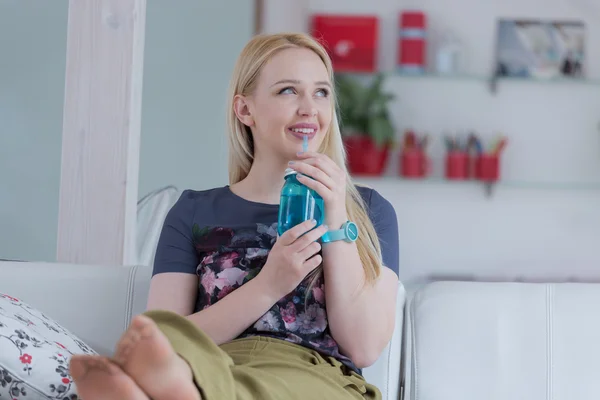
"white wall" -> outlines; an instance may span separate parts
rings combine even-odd
[[[393,159],[384,179],[360,179],[377,189],[394,203],[398,215],[401,244],[401,279],[410,280],[436,275],[485,279],[507,279],[523,277],[530,279],[600,279],[600,23],[600,3],[590,0],[508,0],[499,1],[459,0],[452,2],[437,0],[402,1],[390,0],[268,0],[265,31],[306,30],[311,12],[377,14],[381,20],[379,56],[379,68],[392,73],[395,69],[398,14],[404,8],[420,8],[428,14],[431,42],[435,43],[439,31],[450,30],[462,40],[465,48],[465,79],[418,78],[403,78],[391,73],[386,86],[399,97],[392,107],[393,118],[399,133],[409,127],[439,136],[443,131],[472,129],[489,134],[500,131],[509,136],[509,144],[504,156],[502,174],[504,183],[495,188],[492,198],[486,198],[482,186],[471,183],[452,184],[437,180],[430,182],[406,182],[395,179],[397,162]],[[597,84],[549,84],[518,82],[501,82],[496,96],[489,93],[485,80],[472,78],[489,75],[493,65],[495,23],[497,17],[583,19],[587,27],[587,70]],[[442,147],[439,141],[431,147],[436,175],[441,175]],[[293,11],[287,11],[284,2],[293,7]]]
[[[503,83],[496,98],[490,95],[480,81],[409,80],[392,77],[387,85],[400,96],[393,110],[399,131],[408,125],[437,134],[443,128],[473,128],[485,131],[504,129],[510,136],[503,174],[508,183],[497,188],[493,197],[487,200],[480,185],[411,182],[399,182],[391,178],[369,182],[394,203],[398,214],[401,240],[401,276],[406,279],[433,274],[467,274],[491,278],[513,276],[600,277],[600,190],[573,189],[562,182],[598,180],[599,136],[595,126],[600,118],[600,87]],[[177,8],[163,0],[150,0],[148,8],[140,186],[140,195],[165,184],[199,188],[219,185],[226,181],[223,107],[227,82],[234,58],[251,34],[250,1],[238,21],[229,11],[242,5],[234,0],[214,2],[177,1]],[[54,0],[51,5],[33,0],[0,0],[0,235],[0,257],[53,261],[55,252],[67,0]],[[451,27],[464,38],[468,52],[468,73],[485,75],[490,69],[493,25],[495,16],[582,17],[589,23],[588,69],[593,77],[600,78],[600,11],[593,1],[532,0],[483,2],[467,0],[449,3],[438,0],[420,0],[417,5],[429,12],[431,25]],[[303,30],[310,11],[349,12],[375,12],[383,18],[381,64],[383,70],[393,70],[395,55],[395,27],[398,10],[409,2],[345,0],[267,0],[266,31]],[[534,181],[556,182],[549,186],[522,184]],[[567,151],[556,151],[558,145],[567,145]],[[393,175],[396,166],[392,163],[388,175]],[[469,9],[477,18],[465,15]]]
[[[235,58],[253,32],[253,1],[223,0],[216,2],[149,0],[147,10],[139,189],[140,198],[151,190],[170,184],[183,188],[203,188],[227,183],[224,109],[227,86]],[[0,0],[0,258],[49,261],[55,260],[60,168],[66,37],[68,0]]]
[[[492,199],[486,199],[480,186],[466,183],[460,184],[401,182],[390,179],[376,181],[365,179],[360,181],[375,188],[394,204],[399,220],[401,278],[408,280],[436,277],[497,280],[508,279],[542,280],[547,279],[559,281],[567,279],[600,281],[600,191],[564,190],[504,186],[496,188]]]

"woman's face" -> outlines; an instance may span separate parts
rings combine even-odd
[[[274,156],[286,160],[295,159],[295,154],[302,150],[303,137],[307,135],[309,151],[316,151],[322,142],[332,120],[331,84],[326,67],[321,60],[313,51],[303,48],[291,48],[280,51],[267,62],[260,73],[255,91],[246,98],[239,97],[236,101],[236,111],[241,121],[252,128],[256,153],[257,157]]]

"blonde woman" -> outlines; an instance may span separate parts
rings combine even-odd
[[[109,399],[197,400],[298,399],[381,399],[380,391],[362,378],[361,369],[374,363],[393,334],[398,276],[398,239],[396,214],[389,202],[372,189],[355,186],[348,175],[336,111],[332,66],[326,52],[315,40],[303,34],[257,35],[243,49],[234,71],[229,94],[229,185],[205,191],[186,190],[167,215],[158,245],[146,314],[136,316],[118,344],[113,359],[93,356],[73,356],[70,369],[81,396],[86,400]],[[315,228],[315,222],[306,221],[278,236],[276,230],[279,198],[286,168],[295,169],[301,182],[317,191],[325,201],[326,221]],[[341,227],[349,225],[358,228],[358,238],[345,235]],[[310,137],[308,151],[302,153],[303,135]],[[323,241],[324,233],[342,240]]]

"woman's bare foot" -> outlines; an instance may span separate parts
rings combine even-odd
[[[172,399],[185,400],[202,400],[198,388],[194,385],[192,372],[187,362],[176,354],[168,340],[151,319],[142,315],[135,317],[117,345],[114,360],[139,386],[149,397],[155,400],[168,400]]]
[[[70,365],[70,373],[76,385],[79,397],[88,400],[150,400],[130,377],[125,374],[120,368],[105,357],[88,355],[75,355],[71,358]]]

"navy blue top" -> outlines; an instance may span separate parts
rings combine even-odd
[[[266,204],[249,201],[234,194],[228,186],[202,191],[185,190],[167,215],[160,237],[155,257],[153,275],[166,272],[192,273],[199,277],[198,294],[194,311],[199,311],[210,306],[257,275],[266,261],[269,252],[277,238],[278,205]],[[315,350],[327,356],[331,356],[360,373],[350,359],[339,352],[338,346],[328,330],[324,291],[326,286],[322,275],[308,294],[308,283],[306,279],[292,292],[282,298],[256,322],[245,330],[240,336],[264,335],[290,341]],[[362,187],[357,187],[368,207],[368,213],[377,233],[382,249],[383,264],[398,274],[399,268],[399,251],[397,218],[393,206],[375,190]]]

